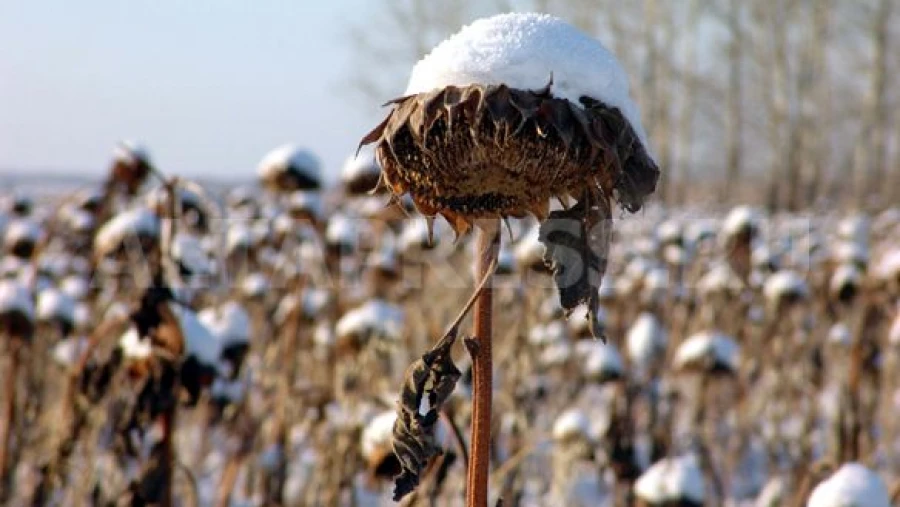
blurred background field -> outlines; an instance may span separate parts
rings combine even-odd
[[[386,113],[379,105],[402,94],[412,65],[434,45],[477,17],[513,10],[535,10],[560,16],[602,41],[625,66],[662,174],[656,194],[640,213],[614,212],[615,232],[598,311],[608,343],[592,339],[583,313],[565,318],[544,262],[535,219],[510,220],[497,266],[495,305],[495,394],[490,496],[509,505],[785,506],[900,505],[900,90],[890,84],[900,69],[900,6],[893,0],[733,0],[369,2],[338,0],[321,5],[304,2],[0,3],[0,436],[0,503],[12,505],[147,505],[342,505],[389,505],[396,463],[390,435],[405,368],[439,338],[473,290],[474,241],[437,221],[431,245],[426,223],[406,200],[391,204],[386,193],[368,193],[380,170],[368,149],[354,157],[359,139]],[[453,355],[464,376],[441,415],[438,437],[443,454],[429,465],[421,486],[405,505],[462,505],[471,403],[469,359],[461,348]],[[186,350],[173,362],[164,331],[152,343],[138,338],[145,324],[152,329],[178,329]],[[173,288],[170,296],[146,288]]]

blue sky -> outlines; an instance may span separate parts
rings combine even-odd
[[[0,0],[0,174],[15,171],[72,171],[82,175],[103,175],[116,140],[133,137],[145,142],[158,165],[166,172],[227,178],[252,178],[258,160],[270,149],[288,141],[312,148],[324,160],[326,170],[333,173],[382,113],[376,104],[366,104],[353,96],[345,82],[351,48],[344,42],[352,24],[361,21],[373,4],[364,0],[266,0],[92,0],[78,3],[70,0]]]

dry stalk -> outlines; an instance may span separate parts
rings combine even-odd
[[[864,371],[863,356],[865,341],[864,316],[861,314],[854,315],[855,321],[852,330],[852,342],[850,352],[847,382],[844,401],[846,405],[841,407],[841,411],[847,419],[843,430],[842,443],[839,462],[854,461],[860,459],[862,452],[862,444],[864,427],[862,419],[861,393]],[[863,313],[867,310],[863,309]]]
[[[303,315],[303,309],[302,298],[305,281],[301,281],[297,291],[301,303],[292,311],[287,320],[287,324],[280,338],[281,342],[278,346],[281,351],[279,368],[281,372],[276,401],[276,422],[275,437],[280,457],[275,477],[271,479],[274,483],[274,488],[269,493],[268,499],[278,502],[283,502],[283,491],[287,476],[287,469],[288,465],[286,455],[289,439],[290,424],[289,419],[289,404],[291,400],[290,394],[296,382],[297,348]]]
[[[890,492],[890,499],[891,503],[895,505],[900,504],[900,480],[896,480],[892,486]]]
[[[16,424],[16,408],[18,385],[17,381],[20,364],[21,344],[19,339],[15,337],[3,336],[3,340],[6,344],[8,359],[4,382],[3,406],[0,410],[0,499],[8,499],[11,492],[11,476],[13,471],[9,462],[12,432]]]
[[[228,507],[231,503],[231,498],[240,469],[250,451],[249,447],[242,449],[232,457],[227,464],[221,478],[216,494],[215,506],[219,507]],[[250,442],[252,439],[246,439],[245,442]]]
[[[699,461],[707,481],[711,484],[714,497],[718,502],[723,502],[725,498],[724,486],[715,466],[712,453],[708,444],[709,436],[709,428],[711,423],[708,413],[709,406],[712,397],[715,381],[712,375],[706,372],[701,372],[698,381],[695,399],[696,406],[693,420],[693,424],[696,429],[696,441]]]
[[[544,439],[540,437],[536,437],[531,439],[529,443],[524,445],[505,461],[496,468],[491,478],[492,482],[496,485],[502,485],[507,476],[518,470],[524,461],[536,450],[538,446]]]

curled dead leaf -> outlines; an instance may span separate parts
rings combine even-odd
[[[570,208],[551,212],[548,219],[540,225],[539,240],[545,246],[544,261],[553,274],[560,298],[560,303],[568,316],[577,305],[586,304],[592,332],[596,338],[605,339],[597,313],[599,301],[599,288],[606,269],[612,232],[610,199],[600,192],[587,190],[576,204]]]

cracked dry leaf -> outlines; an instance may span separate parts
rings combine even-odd
[[[586,304],[593,336],[605,340],[597,313],[600,285],[607,266],[608,255],[612,232],[612,222],[609,198],[597,192],[586,191],[580,200],[571,208],[551,212],[548,220],[540,225],[539,240],[545,246],[544,261],[553,274],[560,298],[560,303],[568,316],[577,305]]]
[[[441,450],[437,443],[435,431],[441,408],[452,393],[461,375],[450,356],[450,350],[456,338],[456,331],[454,327],[445,339],[434,348],[410,365],[405,374],[398,407],[398,416],[393,429],[393,449],[401,465],[401,472],[395,479],[394,501],[400,500],[418,486],[421,472],[432,458],[440,454]]]

